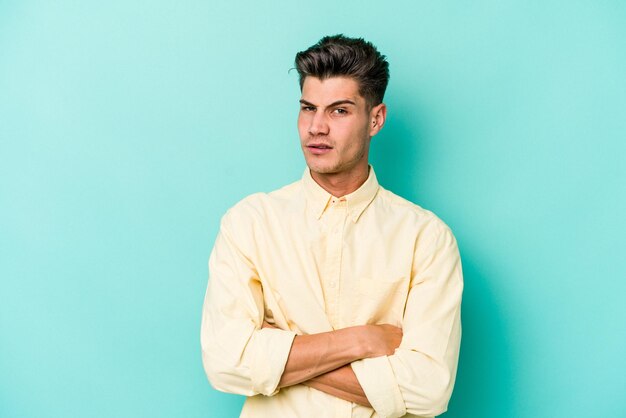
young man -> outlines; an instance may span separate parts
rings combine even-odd
[[[241,417],[301,418],[312,417],[432,417],[445,411],[454,385],[460,342],[460,306],[463,283],[456,241],[447,226],[436,216],[380,187],[368,159],[370,140],[385,124],[387,109],[382,101],[389,77],[388,63],[371,43],[338,35],[326,38],[295,56],[302,94],[298,126],[302,149],[308,166],[301,180],[274,192],[249,196],[226,213],[209,262],[210,277],[203,312],[201,338],[204,368],[215,389],[248,396]]]

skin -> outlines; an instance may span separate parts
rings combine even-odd
[[[372,407],[357,379],[350,365],[346,365],[337,369],[304,382],[303,384],[344,400],[365,406]]]
[[[400,328],[387,324],[350,327],[334,331],[295,337],[284,371],[278,386],[283,387],[301,383],[345,400],[367,406],[371,406],[350,365],[351,361],[388,355],[392,355],[400,344],[403,334]],[[264,323],[263,328],[275,328],[271,324]]]
[[[360,96],[358,83],[354,79],[343,77],[333,77],[321,80],[315,77],[307,77],[303,83],[300,112],[298,118],[298,129],[304,157],[314,180],[323,188],[336,197],[341,197],[354,191],[366,181],[369,173],[368,158],[371,138],[381,130],[385,122],[387,109],[383,103],[371,107],[364,97]],[[320,146],[329,147],[322,150]]]
[[[355,192],[367,179],[369,174],[368,158],[371,139],[383,127],[386,117],[386,107],[383,103],[372,106],[360,95],[358,83],[353,79],[345,77],[332,77],[323,80],[315,77],[307,77],[303,84],[298,126],[303,153],[314,180],[323,188],[334,196],[339,197]],[[296,384],[304,384],[339,398],[367,406],[371,406],[350,365],[352,361],[392,354],[402,341],[402,330],[391,324],[357,326],[328,332],[295,337],[279,386],[284,387]],[[264,327],[272,327],[265,322]]]

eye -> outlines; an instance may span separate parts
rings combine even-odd
[[[348,114],[348,111],[346,109],[342,108],[337,108],[333,110],[334,113],[342,115],[347,114]]]
[[[317,109],[313,106],[306,105],[302,105],[301,107],[301,111],[306,112],[312,112],[316,110]]]

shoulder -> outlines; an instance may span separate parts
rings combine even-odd
[[[269,214],[286,207],[293,205],[293,202],[298,200],[302,190],[301,181],[297,181],[270,192],[260,192],[249,195],[244,198],[227,210],[222,219],[222,226],[229,226],[235,224],[248,224],[266,218]]]
[[[451,234],[450,228],[433,212],[418,205],[380,186],[379,193],[379,202],[383,209],[403,218],[415,225],[425,232],[440,233],[447,233]]]
[[[391,192],[381,188],[381,200],[383,205],[389,207],[395,219],[402,218],[402,229],[410,234],[414,247],[414,265],[423,270],[432,265],[438,260],[445,260],[450,266],[454,266],[461,261],[457,241],[449,226],[434,213]]]

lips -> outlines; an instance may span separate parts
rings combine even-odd
[[[321,143],[310,143],[306,145],[306,147],[312,155],[322,155],[330,152],[333,148],[333,147],[328,144],[319,142]]]
[[[329,145],[324,143],[311,143],[306,145],[307,148],[311,148],[323,150],[324,149],[332,149],[332,146]]]

